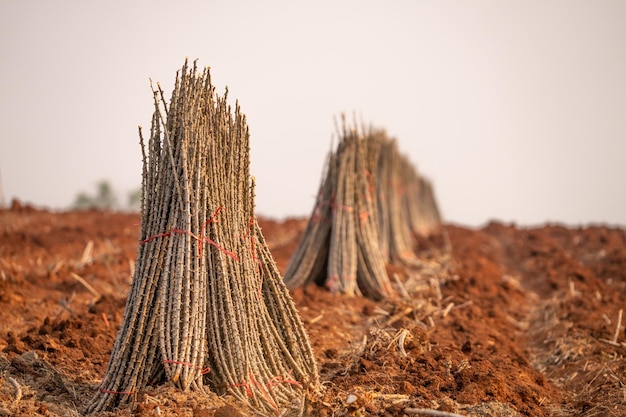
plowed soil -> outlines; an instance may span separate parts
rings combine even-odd
[[[416,259],[388,267],[400,296],[379,302],[330,294],[325,289],[312,286],[292,292],[307,329],[320,367],[324,395],[312,404],[311,415],[332,416],[474,415],[479,416],[626,416],[626,317],[621,318],[626,305],[626,231],[622,228],[602,226],[574,227],[553,224],[530,228],[493,222],[479,229],[445,224],[442,235],[416,240]],[[99,386],[120,323],[136,257],[139,215],[107,212],[48,212],[14,203],[11,209],[0,211],[0,416],[77,416]],[[148,387],[137,396],[133,406],[100,415],[123,416],[233,416],[250,414],[227,396],[179,392],[167,384]],[[261,226],[280,270],[284,271],[307,219],[261,220]]]

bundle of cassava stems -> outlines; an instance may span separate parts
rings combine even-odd
[[[208,68],[201,70],[186,63],[178,73],[169,106],[159,85],[154,91],[154,111],[148,144],[140,134],[143,156],[141,227],[136,266],[123,318],[102,383],[86,408],[87,413],[108,410],[132,401],[134,394],[148,384],[169,381],[183,390],[211,390],[230,393],[259,415],[302,415],[308,395],[318,387],[318,375],[314,355],[299,315],[265,242],[254,213],[254,180],[249,171],[249,134],[246,120],[237,103],[233,112],[227,101],[227,93],[220,98],[212,84]]]

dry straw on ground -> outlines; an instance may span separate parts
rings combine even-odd
[[[316,388],[318,379],[315,359],[299,316],[268,249],[254,214],[254,182],[249,173],[249,135],[245,117],[237,105],[233,113],[226,98],[216,94],[207,68],[201,72],[185,64],[178,74],[169,106],[160,87],[154,91],[155,109],[147,147],[142,136],[143,165],[141,234],[135,271],[123,319],[103,381],[87,407],[86,412],[108,410],[130,401],[146,385],[168,380],[183,390],[205,391],[207,382],[211,390],[229,393],[260,415],[302,415],[307,394]]]

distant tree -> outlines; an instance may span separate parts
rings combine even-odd
[[[112,210],[118,208],[118,201],[112,186],[107,180],[102,180],[95,185],[97,189],[95,195],[91,195],[87,193],[82,192],[78,194],[72,206],[75,209],[82,210],[91,209]]]
[[[132,211],[139,211],[141,208],[141,189],[139,188],[135,190],[128,193],[128,209]]]

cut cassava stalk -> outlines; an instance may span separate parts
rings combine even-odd
[[[368,147],[358,129],[348,129],[344,121],[337,149],[329,155],[325,176],[322,181],[313,213],[308,222],[304,233],[285,273],[285,281],[289,287],[297,287],[312,282],[326,285],[331,291],[344,293],[350,295],[364,295],[376,299],[390,295],[392,291],[382,255],[378,245],[379,240],[376,220],[377,216],[372,183],[373,162],[377,160],[374,147]]]
[[[289,287],[303,286],[310,282],[325,285],[332,291],[353,295],[364,294],[375,299],[393,294],[384,262],[415,262],[414,236],[431,233],[441,224],[430,183],[419,176],[407,158],[399,153],[395,140],[389,139],[383,130],[347,128],[344,118],[343,128],[339,133],[340,139],[336,150],[330,152],[314,209],[297,248],[290,261],[285,274],[285,281]]]
[[[179,74],[168,106],[160,86],[154,91],[155,107],[150,137],[147,142],[141,137],[143,158],[142,213],[140,240],[135,271],[123,319],[103,381],[86,409],[87,413],[108,410],[131,401],[136,393],[148,384],[168,380],[183,390],[203,391],[208,388],[232,394],[259,415],[297,415],[302,412],[307,395],[318,387],[318,375],[313,353],[301,321],[266,244],[254,214],[254,184],[249,171],[249,135],[245,117],[237,104],[233,113],[225,97],[218,96],[212,86],[208,69],[201,71],[185,64]]]

